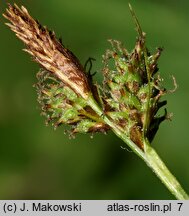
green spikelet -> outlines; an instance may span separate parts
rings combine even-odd
[[[122,46],[120,42],[113,40],[109,40],[112,46],[112,50],[108,50],[104,56],[104,62],[105,64],[103,72],[104,76],[105,92],[108,92],[106,96],[106,102],[109,106],[109,110],[106,112],[115,122],[121,126],[129,137],[139,146],[143,149],[143,143],[144,133],[151,142],[161,122],[167,118],[167,112],[162,116],[158,116],[157,113],[160,108],[166,104],[166,101],[161,101],[161,96],[165,94],[166,92],[165,88],[162,88],[160,75],[158,73],[157,61],[161,53],[162,49],[158,48],[156,53],[152,54],[146,50],[144,34],[139,35],[135,47],[131,53],[130,53]],[[112,63],[113,60],[113,67],[109,67]]]
[[[47,119],[47,124],[51,122],[55,128],[62,124],[66,124],[71,125],[71,133],[76,133],[99,132],[105,132],[110,128],[102,122],[97,114],[87,105],[87,101],[81,97],[77,95],[74,91],[67,86],[60,82],[57,78],[47,71],[41,70],[37,75],[38,83],[34,86],[37,88],[38,96],[38,100],[41,106],[42,113]]]

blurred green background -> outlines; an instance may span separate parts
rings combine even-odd
[[[107,135],[97,134],[92,138],[88,135],[77,135],[75,140],[71,140],[64,133],[64,128],[60,127],[55,131],[50,127],[44,126],[44,118],[40,116],[40,110],[38,106],[36,91],[32,86],[36,81],[36,73],[39,68],[26,53],[21,50],[24,46],[4,24],[5,19],[1,17],[0,22],[0,128],[0,199],[174,199],[146,165],[133,153],[120,147],[126,145],[111,132]],[[154,50],[158,45],[165,48],[159,63],[160,71],[168,88],[173,88],[171,74],[176,77],[179,87],[176,93],[167,96],[168,104],[168,111],[174,113],[173,120],[162,124],[154,141],[153,145],[171,170],[177,177],[185,189],[189,192],[189,94],[189,1],[164,0],[152,1],[148,0],[138,1],[130,0],[147,35],[147,43],[150,50]],[[93,71],[98,71],[97,80],[101,77],[100,72],[102,65],[102,55],[109,46],[107,39],[111,38],[123,41],[126,47],[130,50],[134,47],[136,35],[133,22],[128,7],[128,1],[124,0],[40,0],[27,0],[23,1],[15,0],[18,5],[22,4],[28,8],[29,12],[43,24],[54,30],[58,36],[62,36],[63,43],[75,53],[84,65],[88,57],[93,57],[97,60],[93,65]],[[6,1],[1,0],[0,10],[1,14],[6,8]]]

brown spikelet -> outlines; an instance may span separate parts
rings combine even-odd
[[[26,8],[22,6],[19,8],[15,3],[14,6],[9,4],[5,14],[2,15],[13,24],[7,23],[5,24],[10,27],[12,31],[16,32],[16,36],[24,42],[26,46],[24,50],[33,56],[35,61],[45,68],[47,70],[55,74],[63,83],[71,88],[75,92],[87,100],[90,90],[89,84],[83,68],[79,61],[72,52],[64,47],[59,40],[55,37],[55,33],[50,31],[45,27],[43,27],[36,21],[31,17]]]

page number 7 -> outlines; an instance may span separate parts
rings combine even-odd
[[[183,204],[184,203],[177,203],[179,207],[178,206],[178,211],[180,211]]]

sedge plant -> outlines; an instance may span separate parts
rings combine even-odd
[[[19,39],[23,41],[26,47],[24,51],[30,54],[33,58],[42,68],[37,75],[38,83],[35,85],[38,93],[38,100],[41,106],[42,112],[47,118],[47,123],[51,122],[55,128],[65,123],[70,125],[70,134],[73,135],[77,133],[93,133],[97,132],[104,133],[111,130],[124,142],[129,146],[131,150],[139,156],[177,199],[189,199],[189,197],[175,177],[171,173],[152,146],[151,143],[162,121],[171,118],[166,109],[162,116],[158,115],[159,109],[165,106],[167,102],[161,98],[169,92],[162,84],[162,79],[158,71],[157,62],[162,52],[162,48],[158,48],[155,53],[151,54],[146,46],[146,37],[131,6],[129,6],[136,28],[138,35],[135,47],[130,53],[124,48],[121,42],[114,40],[109,40],[112,48],[103,55],[104,67],[102,71],[104,79],[101,87],[93,81],[93,74],[86,70],[87,66],[82,66],[77,57],[56,38],[55,33],[40,25],[38,21],[34,20],[25,7],[9,4],[5,14],[2,15],[11,22],[6,23]],[[173,78],[175,86],[177,81]],[[91,65],[91,59],[87,62]],[[109,66],[113,64],[113,67]]]

